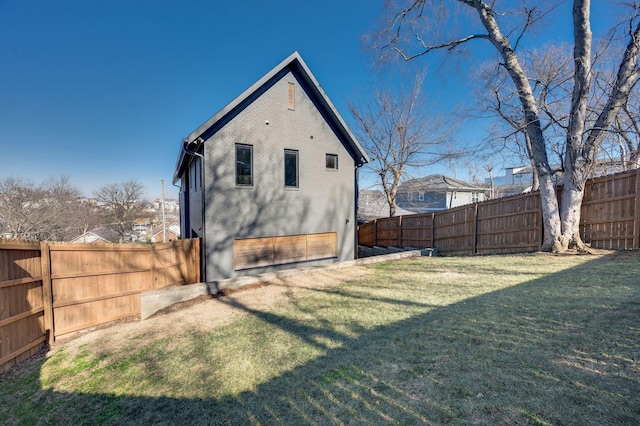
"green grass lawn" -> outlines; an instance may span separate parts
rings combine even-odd
[[[411,259],[368,266],[363,278],[331,286],[292,289],[273,309],[254,310],[228,298],[202,303],[233,303],[245,312],[223,325],[206,331],[145,335],[144,346],[134,339],[105,349],[96,343],[68,352],[62,344],[48,357],[37,358],[0,378],[0,424],[426,424],[640,424],[640,253],[628,254],[576,256],[526,255]]]

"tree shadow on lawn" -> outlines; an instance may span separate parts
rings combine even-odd
[[[26,409],[17,399],[31,398],[33,404],[45,404],[49,409],[33,419],[33,423],[60,422],[94,424],[378,424],[382,423],[415,424],[469,423],[482,424],[640,424],[640,325],[640,289],[638,257],[613,255],[518,285],[431,310],[389,325],[368,330],[356,329],[357,337],[350,337],[321,325],[316,327],[281,315],[251,309],[231,300],[227,301],[268,323],[323,350],[323,355],[237,395],[213,399],[122,396],[103,394],[67,393],[44,389],[30,395],[7,395],[0,397],[0,402]],[[10,424],[26,414],[9,410],[4,413],[0,408],[0,419]],[[398,300],[385,300],[380,303],[394,303],[399,310],[411,308],[399,295]],[[324,345],[327,338],[340,343],[339,347]],[[335,288],[313,290],[335,293]],[[350,296],[346,286],[339,293]],[[366,297],[361,292],[351,295],[358,298]]]

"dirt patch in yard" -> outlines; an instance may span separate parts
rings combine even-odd
[[[98,346],[101,351],[110,351],[128,342],[135,341],[137,346],[141,347],[159,338],[168,338],[185,333],[206,331],[225,324],[244,315],[249,315],[246,310],[268,310],[292,300],[296,294],[310,288],[318,288],[336,285],[354,279],[361,279],[374,272],[363,267],[356,266],[342,269],[318,270],[294,275],[289,277],[273,279],[235,289],[228,289],[215,296],[202,296],[170,306],[156,313],[145,321],[138,321],[135,317],[88,329],[56,342],[46,356],[50,356],[62,348],[69,354],[76,352],[78,348]]]

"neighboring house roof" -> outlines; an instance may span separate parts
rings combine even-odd
[[[510,185],[502,185],[495,188],[495,192],[498,197],[503,197],[520,194],[531,192],[532,188],[530,184],[514,184]]]
[[[167,225],[166,224],[166,229],[167,233],[171,233],[177,236],[178,238],[180,235],[180,225],[174,222],[171,223]],[[163,229],[162,225],[158,225],[160,226],[155,227],[152,232],[152,236],[154,237],[158,236],[163,233]]]
[[[358,220],[367,222],[375,219],[389,217],[390,209],[386,197],[381,190],[362,190],[359,192],[358,203]],[[395,216],[408,215],[414,214],[416,213],[397,207],[396,208]]]
[[[231,102],[204,123],[183,140],[180,150],[173,179],[174,184],[178,181],[187,162],[185,150],[193,146],[197,147],[202,141],[209,138],[223,127],[249,105],[290,71],[294,73],[304,86],[305,90],[314,101],[317,107],[336,134],[359,165],[369,162],[370,159],[351,131],[303,60],[298,52],[294,52]]]
[[[485,187],[475,185],[453,178],[438,174],[434,174],[422,178],[410,179],[400,184],[398,188],[398,192],[404,192],[421,190],[422,191],[437,192],[460,191],[486,191]]]
[[[86,232],[70,241],[73,242],[86,243],[103,242],[110,243],[114,243],[119,241],[119,237],[118,233],[114,231],[107,228],[99,227]]]

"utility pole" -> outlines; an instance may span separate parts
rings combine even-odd
[[[162,217],[163,237],[163,242],[166,243],[167,241],[166,225],[165,218],[165,196],[164,179],[161,179],[162,185],[162,197],[161,201],[162,205]]]

